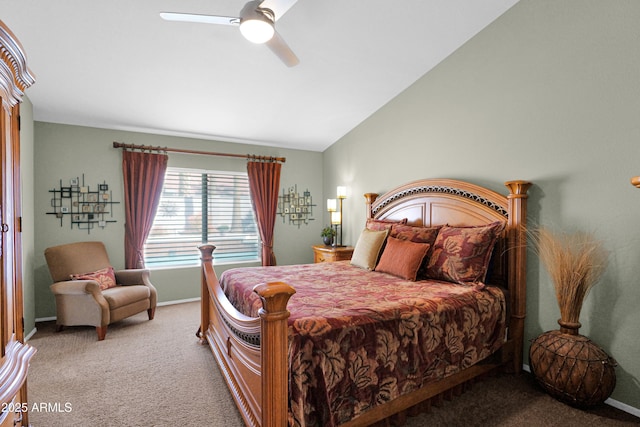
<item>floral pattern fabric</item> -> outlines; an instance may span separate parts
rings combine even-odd
[[[418,243],[426,243],[433,245],[437,237],[439,231],[442,227],[441,226],[427,227],[421,227],[402,224],[395,224],[391,226],[390,236],[403,240],[407,240]]]
[[[244,314],[255,317],[262,303],[252,289],[256,284],[280,281],[291,284],[296,290],[289,303],[289,426],[338,426],[378,405],[419,388],[430,381],[451,375],[489,356],[501,346],[505,338],[506,304],[504,295],[500,289],[489,286],[479,289],[441,281],[406,281],[385,273],[366,271],[342,262],[303,265],[234,269],[223,272],[220,281],[231,303]]]
[[[464,284],[473,284],[482,287],[488,270],[490,258],[496,241],[506,224],[502,222],[495,222],[484,226],[455,227],[446,225],[441,228],[432,249],[426,272],[426,276],[432,279],[449,281]]]
[[[114,268],[110,266],[103,269],[98,270],[94,272],[81,274],[74,274],[70,275],[70,279],[75,280],[93,280],[97,282],[101,290],[109,289],[116,286],[116,280],[115,275]]]
[[[370,218],[367,219],[365,228],[372,231],[390,230],[394,224],[406,224],[407,218],[399,220],[379,220]]]

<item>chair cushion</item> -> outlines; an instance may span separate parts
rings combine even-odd
[[[111,309],[122,307],[136,302],[150,298],[150,288],[143,285],[119,286],[118,286],[101,291],[107,301]]]

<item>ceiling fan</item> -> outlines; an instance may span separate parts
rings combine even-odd
[[[170,21],[191,22],[238,26],[243,36],[253,43],[265,44],[289,67],[297,65],[299,60],[280,35],[275,30],[275,22],[279,19],[295,4],[297,0],[252,0],[245,4],[238,17],[169,12],[160,12],[161,18]]]

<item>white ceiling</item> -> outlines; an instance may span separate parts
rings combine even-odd
[[[0,0],[0,18],[22,42],[37,83],[26,92],[34,106],[34,119],[40,121],[163,134],[319,151],[323,151],[419,78],[512,6],[518,0],[299,0],[276,24],[277,30],[301,60],[299,66],[288,68],[265,46],[252,44],[243,38],[236,27],[163,21],[157,13],[166,11],[237,16],[245,0]]]

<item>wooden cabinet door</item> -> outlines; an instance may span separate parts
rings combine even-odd
[[[13,346],[17,343],[21,349],[24,336],[22,317],[23,309],[21,271],[21,236],[19,227],[20,195],[19,141],[17,116],[12,114],[19,114],[18,105],[10,106],[0,97],[1,104],[0,111],[0,273],[0,351],[3,372],[8,372],[7,366],[14,366],[20,353],[19,349]],[[15,381],[24,382],[9,373],[4,375],[3,382],[0,386],[0,393],[6,396],[2,403],[6,404],[6,399],[13,398],[9,406],[20,408],[26,393],[26,387],[22,386],[16,391]],[[24,414],[19,413],[4,414],[5,421],[11,425],[22,425],[20,421],[25,419]],[[8,354],[7,348],[16,349]],[[23,361],[28,364],[28,359]]]
[[[2,300],[0,307],[2,323],[1,340],[2,355],[7,344],[16,339],[16,317],[21,318],[21,300],[17,301],[16,276],[16,237],[19,238],[14,227],[16,222],[15,211],[16,200],[14,194],[14,168],[12,134],[12,121],[11,114],[14,109],[3,102],[0,114],[0,181],[0,229],[1,233],[0,262],[0,293]]]

